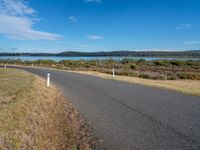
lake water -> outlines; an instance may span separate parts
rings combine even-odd
[[[56,56],[0,56],[0,60],[5,60],[10,59],[15,60],[19,59],[24,61],[25,60],[31,60],[31,61],[43,59],[44,60],[52,60],[56,61],[67,60],[104,60],[108,59],[119,60],[125,59],[125,58],[137,60],[141,59],[150,60],[162,60],[160,59],[169,60],[200,60],[200,58],[163,58],[159,57],[161,58],[155,57],[70,57],[58,56],[60,57]]]

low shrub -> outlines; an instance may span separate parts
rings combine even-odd
[[[120,63],[124,65],[124,64],[128,64],[133,62],[135,60],[131,59],[126,58],[126,59],[121,60]]]
[[[136,62],[141,63],[147,62],[146,61],[145,59],[140,59]]]
[[[135,64],[131,64],[130,67],[133,71],[134,70],[137,68],[137,65]]]
[[[140,74],[139,75],[140,78],[150,79],[150,76],[148,74],[142,73]]]
[[[186,79],[191,80],[195,80],[199,79],[198,75],[191,73],[178,73],[177,75],[179,79]]]
[[[152,62],[154,63],[153,64],[157,66],[166,66],[166,67],[170,66],[170,64],[168,60],[156,60]]]
[[[184,65],[184,61],[176,60],[172,60],[170,61],[171,65],[175,66],[179,66]]]

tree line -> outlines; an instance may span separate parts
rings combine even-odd
[[[0,56],[62,56],[75,57],[79,56],[86,57],[90,56],[91,57],[114,57],[112,56],[121,57],[185,57],[196,58],[200,58],[200,50],[192,50],[190,51],[120,51],[102,52],[83,52],[69,51],[58,53],[0,53]]]

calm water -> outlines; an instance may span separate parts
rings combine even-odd
[[[146,57],[65,57],[49,56],[0,56],[0,60],[12,59],[13,60],[19,59],[24,60],[40,60],[38,59],[49,60],[59,61],[64,60],[103,60],[110,59],[110,58],[114,60],[121,60],[125,58],[133,59],[138,60],[138,59],[153,60],[161,60],[159,59],[172,60],[200,60],[200,58],[162,58]]]

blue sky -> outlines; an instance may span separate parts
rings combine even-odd
[[[177,50],[200,49],[200,0],[0,0],[0,52],[58,52],[71,50],[80,51],[101,51],[124,50]]]

